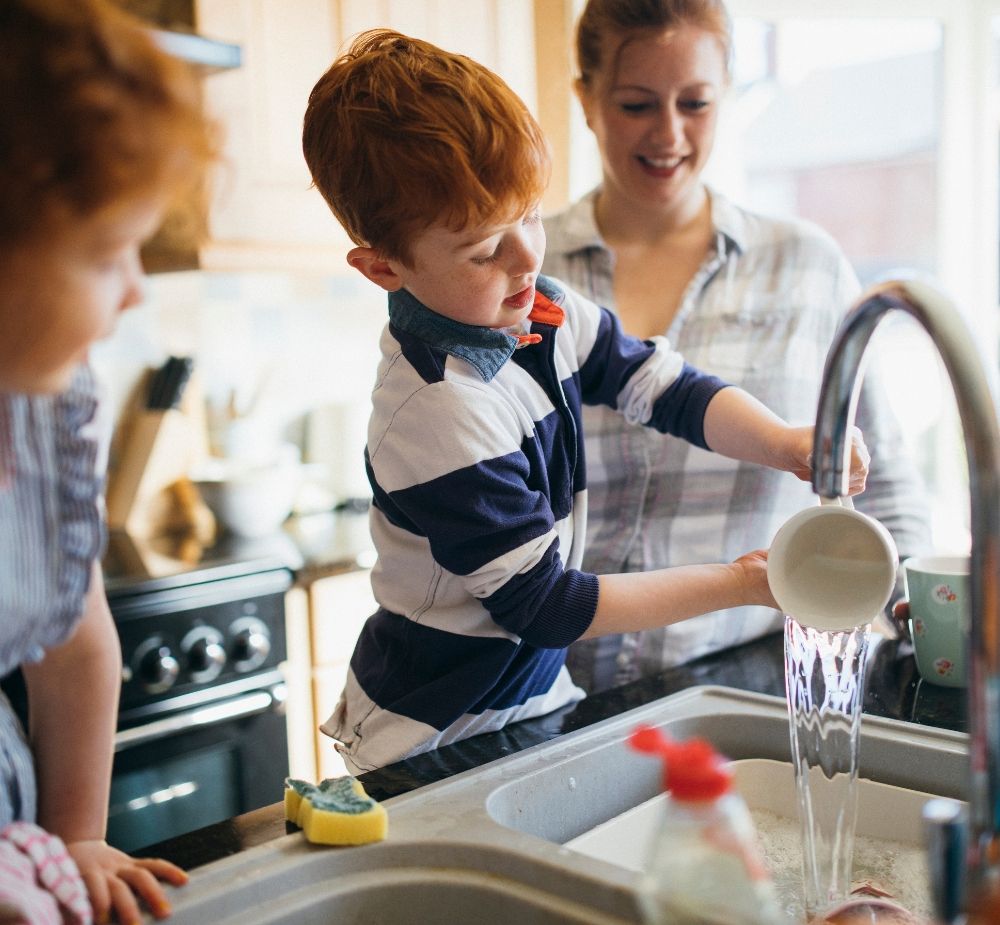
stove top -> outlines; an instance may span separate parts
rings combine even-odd
[[[298,570],[303,564],[303,554],[289,535],[281,531],[269,536],[256,539],[245,539],[226,534],[210,545],[202,545],[188,537],[161,536],[149,539],[136,538],[119,531],[111,531],[102,567],[107,595],[111,602],[134,595],[177,588],[278,569]]]

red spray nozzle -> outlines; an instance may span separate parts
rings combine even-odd
[[[640,724],[631,734],[628,741],[635,750],[660,757],[663,762],[663,787],[676,799],[693,801],[714,799],[730,791],[732,787],[733,774],[725,765],[725,760],[707,740],[695,738],[678,743],[655,727]]]

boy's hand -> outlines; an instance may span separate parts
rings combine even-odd
[[[135,859],[99,840],[67,842],[67,850],[76,863],[88,891],[96,923],[110,923],[112,912],[121,925],[138,925],[143,920],[136,896],[141,898],[154,916],[161,919],[169,916],[172,910],[159,880],[179,886],[187,882],[188,876],[182,869],[167,861],[158,859]]]
[[[767,560],[768,554],[766,550],[755,550],[740,557],[731,564],[737,570],[742,589],[743,605],[758,605],[780,609],[771,592],[767,579]]]
[[[788,428],[788,435],[785,446],[785,463],[782,467],[804,481],[811,481],[813,464],[812,454],[814,437],[814,428],[810,426]],[[851,458],[849,480],[849,495],[855,495],[864,491],[870,463],[870,455],[859,428],[851,427]]]

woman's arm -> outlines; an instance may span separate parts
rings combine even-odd
[[[97,921],[106,920],[112,907],[121,922],[139,921],[141,915],[133,892],[139,895],[158,918],[169,914],[170,908],[157,877],[179,886],[187,880],[186,873],[168,862],[159,860],[136,860],[104,843],[118,701],[122,670],[118,637],[105,597],[100,569],[95,565],[81,620],[70,639],[49,651],[41,663],[23,666],[29,700],[30,738],[35,760],[39,794],[39,825],[62,838],[77,864],[88,890]]]

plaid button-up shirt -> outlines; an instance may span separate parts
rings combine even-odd
[[[715,243],[688,287],[666,336],[688,363],[745,389],[791,424],[814,422],[823,365],[841,317],[860,292],[856,276],[835,242],[817,227],[797,220],[776,220],[745,211],[714,191],[710,193]],[[600,574],[733,559],[753,549],[768,547],[779,526],[793,513],[816,502],[809,485],[786,473],[733,461],[641,427],[632,427],[608,408],[584,409],[590,512],[584,568]],[[744,607],[702,616],[673,626],[620,637],[584,641],[571,647],[568,663],[576,682],[595,691],[759,636],[782,627],[782,615],[766,608]],[[856,419],[873,457],[867,491],[856,499],[857,508],[879,519],[892,532],[902,557],[927,550],[929,529],[923,485],[878,382],[876,364],[870,362]],[[543,271],[614,311],[614,256],[602,239],[593,218],[596,190],[561,213],[544,219],[548,242]]]

